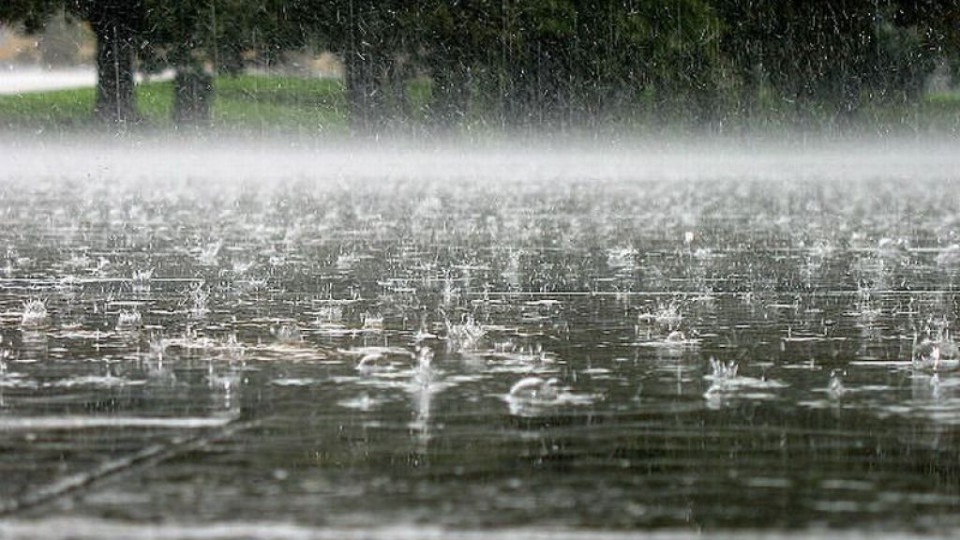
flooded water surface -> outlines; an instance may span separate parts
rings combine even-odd
[[[750,152],[555,151],[293,150],[148,150],[126,144],[119,150],[9,145],[0,177],[0,471],[0,535],[65,534],[49,525],[77,519],[104,533],[145,537],[152,526],[176,527],[180,534],[317,535],[373,526],[452,531],[606,531],[871,530],[940,533],[960,527],[960,350],[955,340],[960,292],[959,160],[943,153],[893,149]],[[273,523],[284,528],[210,529],[244,523]]]

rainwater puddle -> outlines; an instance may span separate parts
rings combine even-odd
[[[958,329],[960,222],[955,218],[960,186],[941,158],[931,167],[873,167],[851,177],[793,158],[794,170],[767,159],[711,175],[707,157],[665,170],[626,156],[587,175],[566,156],[539,169],[517,157],[465,155],[473,176],[450,155],[418,170],[415,159],[389,152],[381,168],[364,168],[339,155],[287,154],[281,173],[253,166],[233,179],[222,160],[188,174],[166,163],[139,175],[128,157],[110,154],[88,175],[89,157],[57,173],[19,158],[0,184],[0,511],[17,519],[0,526],[0,536],[43,535],[63,520],[116,535],[145,536],[137,524],[162,522],[161,537],[203,536],[218,526],[228,538],[258,515],[287,526],[292,537],[337,537],[337,531],[366,530],[369,537],[429,537],[436,529],[478,539],[504,530],[561,531],[570,538],[642,528],[674,531],[773,530],[819,531],[867,526],[906,531],[944,532],[960,525],[960,385]]]

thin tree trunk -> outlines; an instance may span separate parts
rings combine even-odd
[[[361,132],[369,132],[375,123],[373,119],[374,115],[371,109],[371,103],[375,89],[368,58],[363,58],[359,51],[351,51],[346,54],[345,79],[351,127],[355,130]]]
[[[383,128],[385,120],[385,98],[382,78],[385,59],[383,40],[387,28],[381,19],[380,7],[370,3],[362,2],[357,6],[352,0],[349,4],[347,38],[346,49],[344,53],[345,82],[351,126],[353,130],[359,133],[377,133]]]
[[[355,131],[362,133],[376,133],[383,129],[386,119],[386,101],[383,70],[385,60],[382,56],[382,52],[374,50],[370,47],[364,47],[363,51],[351,52],[346,53],[345,72],[345,80],[348,99],[351,125]]]
[[[430,105],[431,111],[431,119],[435,127],[441,130],[455,130],[466,117],[469,100],[469,77],[464,67],[453,59],[449,58],[441,58],[436,64],[433,76],[433,99]],[[440,54],[446,56],[445,52]]]

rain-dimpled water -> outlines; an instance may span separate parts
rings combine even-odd
[[[944,532],[960,526],[960,350],[956,341],[960,269],[958,161],[951,149],[918,144],[754,145],[484,146],[468,150],[370,143],[366,146],[136,144],[97,147],[52,141],[6,145],[0,180],[0,488],[1,537],[108,533],[131,537],[236,534],[333,537],[359,530],[373,537],[450,537],[506,531],[591,537],[639,528],[672,531],[827,531],[868,526],[889,532]]]

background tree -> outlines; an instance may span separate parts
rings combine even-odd
[[[865,100],[888,105],[918,99],[925,79],[935,65],[936,48],[934,30],[945,17],[942,7],[954,2],[899,2],[892,0],[845,0],[829,3],[804,0],[714,0],[723,23],[722,50],[734,68],[740,93],[738,113],[748,119],[764,108],[778,108],[777,102],[793,104],[793,117],[807,123],[814,118],[835,118],[841,126],[857,114]]]
[[[97,63],[98,81],[94,114],[96,118],[114,123],[138,122],[139,118],[136,107],[135,82],[134,78],[135,58],[145,25],[145,8],[142,0],[68,0],[68,7],[89,23],[97,41]]]
[[[21,22],[27,31],[38,31],[51,16],[63,9],[89,23],[97,41],[97,67],[98,79],[94,112],[95,118],[114,123],[138,121],[134,88],[134,61],[140,37],[144,27],[145,13],[142,0],[9,0],[0,4],[0,20],[10,22]]]
[[[39,31],[50,17],[64,7],[64,0],[6,0],[0,4],[0,21],[9,24],[22,24],[27,32],[33,33]]]
[[[487,111],[487,121],[502,124],[504,119],[503,103],[508,86],[503,58],[505,47],[502,33],[504,28],[507,3],[501,0],[477,0],[470,2],[451,0],[433,0],[419,3],[414,13],[406,15],[409,20],[405,26],[412,29],[413,71],[429,78],[430,92],[426,114],[432,127],[446,130],[458,127],[466,120],[477,121],[481,116],[480,111]]]
[[[354,128],[373,132],[423,116],[434,128],[449,129],[478,121],[513,129],[595,127],[616,123],[645,121],[654,126],[678,122],[718,128],[728,116],[748,123],[776,113],[801,123],[827,120],[841,126],[858,115],[864,103],[903,104],[920,100],[925,80],[939,62],[960,71],[960,0],[908,2],[899,0],[551,0],[237,0],[10,0],[0,4],[0,20],[14,21],[33,31],[60,9],[89,22],[97,38],[97,116],[116,123],[137,120],[132,71],[137,57],[145,69],[175,68],[175,117],[182,121],[205,121],[213,89],[213,75],[278,64],[289,51],[335,51],[343,61],[345,93]]]
[[[401,57],[408,35],[403,26],[402,10],[409,9],[411,4],[397,0],[348,0],[333,3],[334,17],[324,16],[327,41],[342,57],[345,71],[344,75],[351,120],[355,128],[362,131],[378,131],[384,127],[392,110],[403,110],[406,100],[403,82],[405,78]],[[323,11],[318,9],[318,14],[323,15]]]

